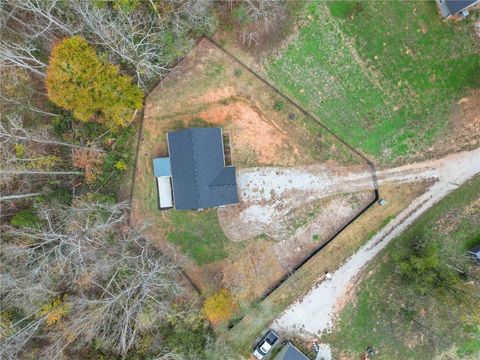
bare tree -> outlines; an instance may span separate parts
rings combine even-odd
[[[256,31],[251,31],[247,29],[243,29],[241,34],[242,40],[243,43],[248,45],[249,47],[253,45],[257,45],[258,43],[258,35]]]
[[[249,47],[256,46],[262,41],[260,39],[280,25],[285,16],[286,8],[286,1],[282,0],[245,0],[235,3],[239,6],[242,7],[249,19],[244,23],[239,34],[243,43]],[[233,7],[232,2],[230,7]]]
[[[47,111],[43,110],[39,108],[31,103],[31,99],[20,99],[9,97],[2,93],[0,93],[0,100],[7,104],[11,104],[15,108],[18,110],[22,110],[26,112],[31,112],[36,113],[42,115],[54,117],[58,117],[60,115]],[[19,114],[13,113],[17,116]]]
[[[1,15],[8,27],[8,21],[12,23],[9,29],[21,35],[25,38],[42,39],[48,42],[54,40],[58,35],[71,36],[81,31],[81,23],[77,22],[69,11],[68,2],[64,2],[60,0],[5,0],[1,10]]]
[[[96,45],[108,49],[113,60],[118,59],[127,64],[133,69],[139,85],[144,86],[149,79],[166,74],[170,69],[167,65],[173,60],[172,55],[165,51],[165,38],[166,30],[156,19],[154,14],[137,12],[129,14],[119,11],[115,12],[107,8],[101,8],[88,1],[72,2],[71,5],[75,12],[85,25],[90,41]]]
[[[138,84],[145,87],[148,81],[156,77],[161,77],[171,70],[171,65],[179,55],[180,48],[187,49],[190,44],[186,40],[186,33],[192,29],[203,31],[214,28],[216,24],[211,15],[213,0],[168,0],[141,4],[135,11],[128,13],[108,6],[98,7],[91,1],[31,0],[5,0],[0,15],[11,37],[0,44],[0,58],[6,64],[25,68],[39,76],[44,76],[46,65],[36,57],[36,50],[47,52],[52,42],[61,37],[80,34],[99,47],[109,52],[112,61],[125,65],[134,72]],[[172,34],[183,40],[177,43],[174,51],[171,46]]]
[[[176,43],[177,49],[173,53],[169,44],[172,32],[181,37],[189,30],[193,28],[214,28],[210,11],[214,0],[196,0],[192,1],[180,0],[169,0],[161,2],[149,1],[153,12],[146,6],[139,10],[128,14],[122,11],[113,11],[107,7],[99,7],[90,2],[72,2],[71,7],[85,26],[84,32],[92,43],[106,49],[110,52],[113,61],[125,63],[134,71],[139,86],[145,87],[148,81],[156,77],[162,77],[172,69],[170,65],[176,59],[181,46],[185,47],[189,44]]]
[[[177,266],[169,259],[149,246],[138,231],[127,226],[127,204],[95,203],[76,200],[73,207],[55,204],[38,206],[36,213],[40,220],[38,224],[30,227],[16,228],[4,226],[3,233],[8,239],[1,249],[2,265],[6,272],[7,286],[2,289],[1,298],[13,304],[26,303],[22,308],[28,309],[30,304],[41,304],[61,291],[70,293],[68,300],[69,315],[62,323],[61,331],[48,331],[43,327],[44,315],[35,306],[22,321],[11,324],[0,344],[2,349],[0,354],[8,358],[14,358],[31,339],[42,333],[51,343],[46,350],[45,358],[62,358],[63,350],[72,343],[87,343],[96,338],[117,353],[124,355],[137,344],[140,335],[156,328],[166,316],[174,316],[170,305],[173,299],[182,293],[183,287]],[[34,284],[43,290],[35,292],[43,301],[33,297],[35,287],[30,284]]]
[[[256,22],[260,21],[264,23],[264,28],[267,29],[271,27],[271,22],[281,14],[285,9],[285,1],[277,0],[242,0],[246,5],[247,12],[251,19]]]
[[[37,129],[34,131],[25,129],[22,125],[22,119],[18,116],[12,115],[7,117],[8,122],[5,124],[0,123],[0,143],[11,142],[33,142],[45,145],[63,146],[75,149],[86,149],[90,151],[103,152],[103,150],[93,146],[84,146],[60,141],[53,139],[49,132],[44,129]]]
[[[22,349],[33,337],[37,336],[40,329],[44,324],[47,314],[41,315],[40,304],[50,297],[56,296],[57,292],[51,290],[45,287],[43,283],[33,282],[26,278],[12,275],[13,274],[6,269],[6,265],[3,261],[0,276],[0,303],[3,311],[12,310],[21,310],[26,315],[12,323],[4,322],[0,323],[0,358],[11,359],[18,359]]]
[[[22,199],[38,196],[46,194],[46,192],[36,192],[32,193],[15,194],[4,196],[0,196],[0,201],[8,201]]]
[[[12,66],[23,68],[38,76],[43,78],[45,75],[47,64],[38,58],[38,48],[30,43],[27,42],[23,43],[19,43],[2,40],[0,40],[0,64],[7,67]]]
[[[71,175],[83,175],[84,173],[80,171],[51,171],[43,170],[45,171],[25,170],[3,170],[0,172],[0,176],[23,175],[37,175],[50,176]]]
[[[165,316],[171,312],[171,300],[182,291],[178,276],[178,269],[169,259],[141,244],[141,239],[136,235],[127,234],[127,244],[134,240],[135,247],[125,248],[117,255],[119,259],[103,269],[103,274],[92,281],[90,291],[86,294],[72,298],[72,309],[76,309],[67,328],[65,334],[74,334],[82,341],[89,341],[94,338],[98,339],[109,348],[120,354],[125,355],[138,341],[139,335],[147,331],[153,330]],[[54,344],[52,354],[59,353],[58,349],[65,348],[67,339],[64,335]]]
[[[185,357],[180,354],[179,354],[174,351],[168,351],[169,350],[162,352],[163,353],[157,355],[153,360],[185,360]]]
[[[12,324],[10,324],[8,328],[2,329],[0,344],[0,356],[2,359],[17,360],[20,354],[23,350],[26,344],[30,342],[36,335],[37,337],[39,331],[44,324],[47,316],[45,315],[37,319],[33,318],[35,314],[31,314],[28,318],[25,318]]]
[[[43,226],[28,228],[20,228],[6,227],[6,234],[15,240],[4,245],[4,255],[12,263],[17,264],[17,269],[33,281],[41,279],[42,281],[53,275],[59,284],[63,283],[72,286],[83,275],[90,270],[90,266],[95,260],[98,249],[105,245],[103,239],[117,225],[126,219],[125,211],[128,206],[124,203],[117,204],[99,203],[86,203],[76,207],[70,207],[59,205],[49,207],[43,206],[37,210],[37,214]]]
[[[56,140],[46,128],[26,129],[22,126],[23,118],[16,114],[7,114],[4,121],[0,123],[0,191],[3,198],[19,199],[21,197],[15,195],[50,191],[54,184],[50,182],[54,179],[56,183],[69,187],[71,182],[79,176],[91,175],[93,169],[73,169],[74,154],[80,151],[90,154],[92,158],[98,158],[97,166],[98,168],[103,160],[104,151],[93,144],[85,145],[74,144]],[[62,151],[62,147],[68,151]]]

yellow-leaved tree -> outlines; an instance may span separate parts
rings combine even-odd
[[[234,300],[230,292],[226,289],[221,289],[218,293],[214,294],[206,299],[203,305],[203,312],[208,319],[213,325],[217,325],[225,322],[231,318],[237,308]]]
[[[74,36],[63,40],[54,47],[51,53],[45,80],[49,99],[57,105],[72,112],[74,117],[81,121],[96,121],[104,124],[110,129],[114,131],[129,124],[133,117],[134,111],[142,107],[143,91],[134,84],[129,76],[121,75],[118,67],[100,58],[93,47],[89,45],[85,39],[79,36]]]

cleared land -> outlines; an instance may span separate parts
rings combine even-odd
[[[206,296],[224,286],[231,291],[240,305],[247,305],[266,291],[300,261],[369,203],[373,197],[373,179],[364,189],[346,188],[340,193],[301,198],[302,194],[288,191],[288,185],[279,183],[281,169],[309,167],[321,163],[319,177],[340,172],[347,174],[359,172],[368,173],[370,169],[364,160],[330,134],[320,125],[307,117],[260,80],[205,39],[192,51],[179,68],[160,84],[146,99],[143,130],[139,151],[133,201],[132,220],[138,222],[148,222],[147,234],[159,247],[177,259],[187,274]],[[176,129],[219,125],[229,134],[232,160],[239,170],[238,176],[240,204],[220,210],[220,222],[216,210],[195,211],[158,211],[155,184],[152,171],[152,158],[166,155],[166,132]],[[274,216],[278,213],[280,231],[276,229],[268,230],[259,223],[253,224],[241,221],[250,199],[255,198],[243,175],[249,172],[261,172],[260,166],[276,167],[279,173],[257,184],[258,199],[267,196],[293,200],[290,207],[277,207],[272,210]],[[296,237],[297,241],[281,242],[289,235],[313,225],[318,229],[308,237]],[[341,210],[334,213],[335,203]],[[239,225],[233,231],[229,224]],[[272,185],[277,186],[272,193]]]
[[[480,352],[480,330],[479,326],[480,292],[480,269],[465,255],[467,250],[480,243],[480,177],[477,177],[439,203],[418,220],[411,228],[392,243],[365,269],[364,274],[357,284],[357,289],[351,292],[345,306],[336,323],[334,333],[323,335],[322,340],[331,344],[337,358],[355,358],[368,345],[373,346],[378,352],[377,359],[454,359],[458,358],[477,359]],[[415,237],[421,237],[440,246],[440,262],[454,265],[469,273],[468,277],[460,280],[468,285],[459,296],[447,295],[440,296],[432,292],[424,296],[415,296],[410,287],[402,281],[398,274],[398,255],[406,252]]]
[[[268,77],[284,90],[310,109],[327,125],[354,145],[382,162],[398,161],[400,157],[418,157],[421,152],[437,156],[441,153],[475,147],[479,141],[479,134],[471,131],[471,126],[478,127],[478,105],[474,106],[477,112],[466,123],[464,117],[458,115],[467,104],[478,104],[478,93],[473,90],[480,87],[480,41],[474,30],[475,13],[468,20],[457,23],[444,22],[439,18],[433,1],[423,2],[377,1],[314,3],[306,7],[298,22],[297,34],[265,66]]]

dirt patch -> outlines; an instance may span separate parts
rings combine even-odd
[[[446,213],[436,222],[434,226],[436,231],[442,233],[451,233],[457,229],[463,221],[463,217],[466,215],[474,218],[478,218],[480,224],[480,193],[474,197],[470,203],[468,204],[460,211],[458,209],[452,210]]]
[[[235,158],[236,154],[242,158],[246,156],[241,153],[251,154],[253,153],[258,163],[267,165],[280,164],[284,165],[293,164],[300,156],[300,150],[296,143],[287,135],[287,132],[282,129],[272,121],[267,120],[258,107],[245,99],[237,98],[232,101],[224,101],[229,98],[220,98],[218,92],[206,97],[223,100],[224,102],[217,103],[210,106],[207,110],[191,115],[184,119],[187,122],[193,116],[203,119],[206,123],[224,126],[229,133],[233,147],[232,151]],[[229,93],[229,91],[220,91],[220,94],[224,94]]]
[[[480,89],[477,89],[470,92],[467,97],[460,99],[450,116],[450,120],[452,124],[451,128],[454,138],[461,138],[465,141],[466,140],[469,145],[477,145],[480,138]]]
[[[447,154],[476,148],[480,146],[480,88],[472,91],[467,96],[459,100],[452,110],[449,119],[449,124],[445,131],[445,135],[430,148],[426,156],[438,158],[440,156]]]
[[[334,313],[338,314],[347,304],[352,303],[356,300],[356,290],[357,284],[361,281],[359,281],[361,277],[357,276],[348,286],[345,292],[342,296],[338,298],[333,311]]]

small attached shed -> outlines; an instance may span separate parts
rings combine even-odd
[[[162,158],[158,158],[153,160],[154,175],[157,181],[158,200],[159,208],[162,209],[169,209],[173,207],[174,202],[173,202],[172,179],[172,174],[171,169],[170,158],[166,157]]]
[[[273,360],[311,360],[305,355],[297,348],[290,342],[289,341],[275,357]]]
[[[462,19],[469,15],[469,10],[474,8],[480,6],[480,0],[436,0],[437,6],[441,15],[445,19]]]

